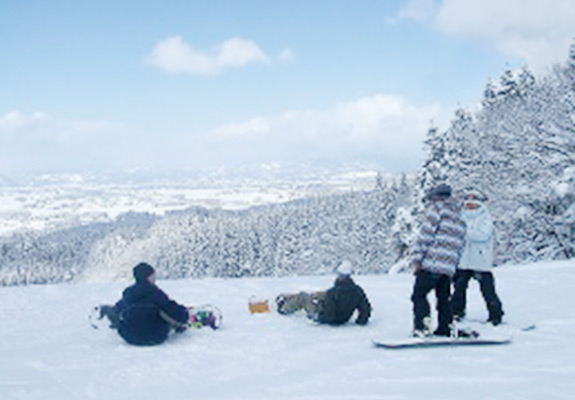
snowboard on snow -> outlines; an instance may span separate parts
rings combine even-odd
[[[188,307],[188,311],[190,316],[189,326],[199,328],[205,327],[209,327],[213,329],[217,329],[221,326],[223,319],[223,315],[220,309],[214,305],[208,304],[200,306],[192,306]]]
[[[480,319],[470,318],[465,318],[458,321],[457,326],[476,327],[488,326],[492,329],[514,330],[519,331],[525,332],[535,330],[538,326],[534,323],[530,322],[518,324],[519,323],[511,323],[504,320],[499,325],[493,326],[489,321]]]
[[[422,338],[416,337],[399,340],[392,340],[388,341],[384,340],[373,340],[373,345],[380,348],[393,349],[420,348],[459,346],[475,346],[498,345],[502,345],[511,343],[511,337],[483,338],[479,336],[475,337],[449,337],[431,336]]]
[[[209,327],[213,329],[217,329],[221,326],[223,319],[223,314],[219,308],[211,304],[207,304],[200,306],[187,306],[190,318],[186,326],[196,328]],[[112,306],[108,305],[101,305],[99,306],[95,306],[90,312],[88,317],[91,327],[95,329],[116,329],[118,321],[115,321],[115,319],[111,312]],[[167,315],[161,312],[160,313],[160,317],[166,319],[168,323],[173,323]]]

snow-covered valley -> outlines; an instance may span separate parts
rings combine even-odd
[[[358,190],[372,189],[375,184],[376,171],[368,170],[348,170],[340,172],[315,172],[294,177],[287,173],[271,173],[267,175],[249,175],[236,179],[228,173],[214,176],[214,172],[205,175],[176,173],[163,178],[145,176],[138,179],[117,177],[109,178],[71,174],[35,176],[16,181],[0,179],[0,236],[26,231],[49,231],[97,222],[108,222],[125,212],[146,212],[158,215],[195,206],[216,209],[238,210],[260,205],[281,203],[306,197]]]

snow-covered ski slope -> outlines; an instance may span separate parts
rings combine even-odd
[[[500,267],[496,271],[496,283],[505,308],[507,325],[497,328],[513,335],[513,343],[507,346],[418,349],[390,351],[373,347],[371,338],[397,339],[409,334],[411,326],[411,288],[414,278],[409,275],[358,276],[355,280],[365,288],[374,308],[371,324],[363,328],[351,324],[341,327],[318,326],[300,315],[286,317],[275,313],[250,315],[248,311],[248,297],[274,298],[277,293],[321,289],[331,285],[333,276],[313,277],[163,281],[158,283],[174,299],[189,304],[214,303],[225,313],[222,330],[191,330],[158,347],[140,348],[127,345],[113,332],[93,330],[86,319],[93,304],[116,301],[125,284],[80,284],[0,288],[0,399],[106,400],[125,399],[151,400],[224,399],[268,400],[277,399],[522,399],[574,399],[575,392],[575,261]],[[469,293],[469,318],[486,318],[486,312],[476,284],[472,281]],[[514,328],[535,322],[536,330],[524,332]]]

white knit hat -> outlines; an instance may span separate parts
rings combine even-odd
[[[352,265],[350,261],[346,260],[345,260],[338,266],[337,271],[337,273],[341,275],[351,275],[353,271]]]
[[[488,197],[484,192],[477,188],[473,187],[469,187],[464,190],[464,199],[467,200],[471,200],[482,203],[488,201]]]

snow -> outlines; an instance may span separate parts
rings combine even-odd
[[[249,315],[247,303],[250,296],[273,299],[278,293],[322,289],[331,285],[333,276],[310,277],[160,281],[159,285],[174,299],[187,304],[216,303],[224,312],[224,324],[220,330],[191,330],[170,339],[166,344],[151,349],[126,345],[113,331],[91,329],[86,316],[95,304],[115,302],[127,282],[70,284],[0,288],[0,400],[59,399],[139,399],[250,399],[466,399],[570,399],[575,391],[575,307],[575,260],[500,267],[495,272],[498,291],[504,305],[506,325],[484,330],[513,335],[513,343],[505,346],[394,350],[375,349],[370,342],[372,338],[396,339],[408,335],[411,327],[411,288],[414,278],[408,274],[356,276],[356,280],[366,291],[374,308],[372,319],[365,328],[350,323],[340,328],[314,324],[303,315],[283,316],[276,313]],[[468,294],[469,318],[486,319],[486,312],[476,284],[472,281]],[[536,322],[536,330],[523,332],[516,328]]]

